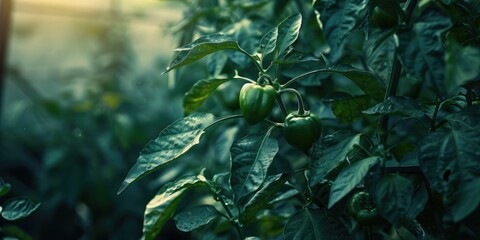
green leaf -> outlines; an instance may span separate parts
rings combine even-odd
[[[445,51],[442,45],[441,34],[452,26],[451,20],[439,10],[432,8],[428,8],[423,13],[420,19],[414,26],[412,31],[399,33],[400,42],[399,52],[404,68],[407,72],[417,78],[430,84],[436,92],[442,96],[446,96],[445,77]]]
[[[5,195],[10,191],[11,187],[12,186],[8,183],[5,183],[3,179],[1,177],[0,180],[0,197],[4,196]]]
[[[208,35],[204,36],[186,45],[175,50],[177,53],[173,59],[169,64],[165,72],[167,72],[179,67],[189,64],[202,58],[212,53],[222,50],[240,50],[240,48],[237,41],[230,35],[218,33]]]
[[[449,122],[450,127],[446,129],[439,129],[427,136],[423,139],[420,146],[419,159],[420,166],[432,188],[445,195],[444,202],[453,221],[457,222],[462,220],[475,210],[479,206],[480,200],[480,171],[478,171],[480,164],[480,109],[477,107],[471,107],[466,111],[451,115],[445,119]]]
[[[314,1],[314,8],[319,16],[320,14],[321,27],[330,46],[334,55],[338,55],[341,44],[344,40],[356,26],[360,13],[367,7],[367,0],[343,0],[341,1]]]
[[[340,74],[349,79],[354,83],[363,91],[369,96],[375,100],[379,102],[383,100],[386,89],[385,84],[374,74],[368,71],[363,70],[355,68],[349,65],[342,64],[334,68],[328,70],[328,72],[332,72],[335,73]]]
[[[41,204],[39,203],[34,203],[29,199],[26,197],[18,197],[16,198],[10,199],[5,202],[1,214],[4,219],[12,221],[15,220],[29,216],[32,212],[36,210]]]
[[[373,156],[368,158],[357,161],[343,169],[333,183],[330,191],[328,208],[330,208],[345,196],[352,190],[361,182],[368,172],[373,165],[379,162],[381,158],[377,156]]]
[[[188,210],[178,214],[173,218],[178,229],[184,232],[189,232],[197,228],[208,224],[214,219],[220,215],[216,208],[210,205],[201,205]]]
[[[162,187],[152,200],[148,203],[144,214],[143,237],[146,240],[156,239],[156,238],[163,228],[164,224],[174,216],[177,207],[186,191],[194,187],[201,186],[205,186],[207,181],[202,174],[195,176],[189,176],[183,177]]]
[[[269,137],[271,130],[264,135],[250,135],[238,140],[234,142],[231,148],[232,163],[231,168],[231,176],[230,183],[234,193],[235,201],[236,202],[246,195],[258,189],[264,181],[267,175],[268,168],[272,162],[274,157],[278,151],[278,144],[276,140]]]
[[[318,183],[319,183],[332,171],[336,169],[336,167],[343,163],[349,154],[354,150],[356,145],[359,145],[363,138],[367,138],[362,134],[358,134],[353,136],[347,137],[343,140],[332,146],[318,148],[315,144],[310,155],[310,185],[313,186]]]
[[[302,22],[302,18],[301,14],[296,14],[289,17],[283,21],[278,25],[278,35],[276,43],[276,47],[277,55],[280,55],[285,52],[285,50],[293,44],[298,37]]]
[[[389,174],[382,178],[376,183],[375,192],[373,197],[377,206],[377,209],[382,216],[395,226],[399,226],[407,215],[412,203],[412,199],[415,192],[414,182],[410,179],[396,174]]]
[[[26,240],[32,240],[33,238],[26,232],[21,228],[15,225],[6,225],[0,227],[0,232],[7,236],[11,237],[13,238],[9,238],[5,237],[1,239],[5,240],[9,239]]]
[[[421,117],[425,114],[421,106],[413,99],[407,97],[397,96],[392,96],[387,98],[384,102],[379,103],[376,105],[362,112],[369,115],[375,114],[390,114],[403,115],[415,117]]]
[[[185,95],[183,99],[183,103],[184,113],[187,115],[196,109],[201,106],[201,105],[212,93],[217,87],[226,82],[230,80],[230,78],[225,78],[219,77],[217,78],[207,79],[203,79],[196,82],[192,87]]]
[[[278,34],[278,27],[276,27],[272,29],[263,36],[260,42],[260,47],[261,59],[263,60],[265,57],[266,56],[275,50]]]
[[[279,174],[272,176],[268,177],[265,181],[263,185],[253,196],[247,203],[244,208],[244,210],[241,214],[240,221],[243,223],[247,224],[254,220],[258,212],[268,205],[269,201],[277,194],[284,185],[287,180],[291,177],[291,174],[285,173],[281,173],[283,174]]]
[[[335,99],[327,100],[328,102],[332,102],[332,110],[336,117],[343,122],[348,124],[352,123],[358,119],[362,118],[362,110],[368,108],[370,100],[370,97],[366,95],[356,96],[351,96],[345,93],[341,93],[340,92],[341,96],[335,96]]]
[[[179,157],[195,145],[199,143],[200,138],[203,134],[205,129],[214,123],[214,117],[212,114],[204,113],[197,113],[178,120],[173,123],[160,132],[159,136],[154,140],[150,141],[141,152],[136,164],[131,168],[117,193],[118,195],[128,186],[135,181],[157,170],[161,167],[171,162]]]
[[[335,218],[320,209],[313,209],[307,208],[290,217],[284,228],[284,238],[290,240],[301,240],[336,239],[341,240],[352,239],[352,238],[343,224]]]
[[[365,44],[365,52],[367,63],[378,75],[382,79],[384,83],[388,83],[390,77],[396,50],[395,41],[393,35],[391,35],[377,47],[377,43],[376,42],[383,32],[380,30],[374,33]]]

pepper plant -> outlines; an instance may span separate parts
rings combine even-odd
[[[198,79],[184,97],[184,116],[160,132],[159,136],[146,145],[119,189],[119,194],[129,185],[145,176],[155,172],[165,180],[165,167],[183,161],[201,162],[196,169],[174,174],[175,180],[164,182],[145,209],[143,232],[144,239],[156,239],[167,224],[173,222],[180,231],[189,232],[192,238],[205,239],[302,239],[479,239],[480,167],[480,111],[478,94],[480,85],[480,5],[478,1],[456,0],[428,1],[377,0],[251,1],[226,0],[222,1],[182,1],[188,6],[185,19],[177,29],[180,36],[180,46],[166,69],[176,81],[183,82],[190,64],[202,62],[207,73],[204,79]],[[202,155],[215,161],[187,155],[190,151],[199,151],[211,153]]]

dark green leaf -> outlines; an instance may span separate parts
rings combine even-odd
[[[420,117],[425,114],[421,106],[413,99],[407,97],[397,96],[392,96],[387,98],[384,102],[379,103],[376,105],[362,112],[368,114],[397,114],[415,117]]]
[[[5,183],[3,179],[0,178],[0,197],[4,196],[5,195],[10,191],[11,187],[12,186],[8,183]]]
[[[210,205],[201,205],[188,210],[178,214],[173,218],[178,229],[184,232],[189,232],[197,228],[208,224],[214,219],[220,215],[216,209],[216,208]]]
[[[278,28],[276,27],[272,29],[263,36],[260,42],[260,47],[261,59],[263,60],[265,57],[266,56],[275,50],[278,34]]]
[[[344,40],[356,26],[359,15],[367,6],[367,0],[344,0],[340,1],[314,1],[314,9],[320,14],[321,26],[322,27],[326,38],[331,48],[334,55],[338,54],[341,45]]]
[[[385,84],[389,81],[394,59],[395,47],[395,41],[393,35],[392,35],[382,42],[380,46],[376,47],[376,40],[380,35],[380,31],[372,36],[371,35],[369,40],[365,44],[365,48],[367,63],[380,77]]]
[[[347,124],[350,124],[362,117],[362,110],[368,108],[370,100],[370,97],[366,95],[356,96],[351,96],[345,93],[341,98],[332,100],[332,110],[336,117],[343,122]]]
[[[359,145],[362,140],[365,136],[361,134],[356,135],[344,138],[342,141],[332,146],[317,148],[315,145],[312,149],[310,157],[310,185],[312,186],[316,184],[321,182],[324,178],[329,173],[342,163],[344,162],[347,157],[354,149],[356,145]]]
[[[26,217],[28,216],[40,206],[40,203],[34,203],[29,199],[25,197],[19,197],[11,199],[10,199],[5,202],[1,214],[4,219],[12,221],[15,220]]]
[[[302,22],[302,17],[300,14],[296,14],[289,17],[283,21],[278,25],[278,35],[276,43],[276,50],[278,55],[280,55],[289,47],[293,44],[298,37]]]
[[[200,106],[211,94],[217,87],[231,79],[229,78],[218,77],[218,78],[207,79],[203,79],[196,82],[189,91],[184,95],[183,101],[184,113],[188,115],[189,114]]]
[[[255,217],[257,213],[265,207],[268,203],[279,191],[283,187],[285,183],[292,175],[283,173],[268,177],[263,185],[246,204],[242,213],[240,219],[243,223],[250,223]]]
[[[377,156],[373,156],[368,158],[357,161],[343,169],[333,183],[330,190],[329,200],[328,207],[330,208],[345,196],[352,190],[361,182],[368,172],[373,165],[379,162],[381,158]]]
[[[335,218],[320,209],[311,209],[307,208],[299,212],[292,216],[285,225],[284,234],[284,238],[290,240],[300,240],[337,239],[341,240],[352,239],[352,238],[343,224]]]
[[[237,41],[230,35],[223,34],[219,33],[214,34],[206,35],[182,47],[176,49],[177,54],[169,64],[165,72],[167,72],[176,68],[189,64],[202,58],[212,53],[222,50],[239,50],[240,48]]]
[[[409,210],[412,203],[412,198],[414,194],[415,190],[414,183],[411,179],[401,176],[397,174],[390,174],[380,179],[380,180],[376,185],[375,195],[373,196],[380,214],[392,224],[396,226],[400,225],[402,221],[407,215],[408,210]]]
[[[399,33],[400,40],[399,53],[401,57],[404,68],[408,73],[421,80],[426,81],[433,87],[436,92],[442,96],[446,96],[445,79],[445,51],[442,45],[441,34],[452,26],[451,20],[439,10],[433,8],[429,8],[424,11],[420,19],[413,27],[413,31]]]
[[[445,195],[444,200],[453,221],[457,222],[463,219],[475,210],[478,206],[480,202],[480,113],[479,108],[471,107],[468,111],[450,115],[447,119],[451,128],[445,129],[440,129],[432,133],[423,139],[420,146],[419,160],[421,168],[433,189]]]
[[[356,84],[357,86],[369,96],[377,101],[381,101],[383,100],[386,88],[384,83],[374,74],[370,72],[363,70],[355,68],[349,65],[340,65],[335,68],[327,70],[331,72],[340,74],[346,77]]]
[[[174,182],[172,182],[164,186],[147,205],[144,215],[143,234],[143,238],[146,240],[156,239],[156,238],[163,228],[164,224],[174,216],[177,206],[183,197],[184,193],[192,187],[206,185],[206,179],[202,174],[197,176],[191,176],[183,177]]]
[[[118,195],[128,186],[135,181],[149,174],[176,159],[186,152],[195,145],[199,143],[200,138],[203,134],[205,129],[209,126],[214,123],[214,117],[212,114],[204,113],[197,113],[178,120],[164,129],[155,140],[150,141],[141,152],[140,155],[135,164],[130,170],[118,191]]]
[[[274,139],[269,137],[271,131],[269,131],[264,135],[250,135],[238,140],[234,142],[231,148],[232,161],[231,170],[231,177],[230,182],[235,198],[236,203],[244,196],[258,189],[262,184],[267,176],[267,172],[268,168],[272,162],[274,157],[278,151],[278,142]]]

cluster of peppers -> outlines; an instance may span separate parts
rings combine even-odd
[[[316,141],[320,138],[321,132],[321,123],[319,117],[309,111],[305,110],[302,98],[299,92],[294,89],[287,88],[277,91],[270,83],[260,78],[254,83],[248,83],[244,84],[240,91],[239,98],[239,104],[243,115],[247,122],[252,125],[259,123],[269,116],[274,106],[276,97],[280,94],[286,92],[291,92],[296,94],[298,102],[298,110],[290,113],[285,117],[283,126],[285,139],[291,145],[298,149],[305,151],[309,150]],[[364,226],[370,226],[379,221],[380,216],[372,199],[367,192],[361,191],[354,194],[349,200],[347,204],[347,213],[360,224]]]
[[[321,135],[321,125],[319,117],[309,111],[305,110],[301,95],[294,89],[288,88],[277,91],[268,81],[265,81],[264,77],[260,77],[256,83],[245,83],[241,89],[239,96],[239,104],[243,115],[247,122],[252,125],[262,121],[271,113],[274,106],[275,100],[278,95],[285,92],[291,92],[296,94],[298,102],[298,110],[287,115],[284,121],[284,137],[289,144],[301,150],[306,151],[310,149],[315,141],[319,139]]]

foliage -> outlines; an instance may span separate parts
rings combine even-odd
[[[0,205],[0,213],[2,218],[9,221],[15,221],[27,217],[33,213],[41,204],[32,202],[28,197],[22,196],[8,199],[4,201],[2,205]],[[2,236],[7,239],[8,237],[22,240],[28,240],[33,238],[21,228],[15,225],[11,224],[0,225],[0,236]],[[11,183],[7,183],[0,177],[0,197],[2,197],[10,192],[11,187]]]
[[[376,1],[358,0],[346,1],[316,0],[311,3],[290,0],[276,1],[189,1],[184,22],[179,26],[180,46],[165,72],[177,70],[205,57],[210,80],[199,80],[185,96],[184,105],[186,116],[163,130],[158,137],[146,146],[120,188],[120,193],[134,181],[161,167],[183,161],[181,155],[199,143],[201,149],[224,149],[212,157],[221,159],[221,166],[205,165],[201,174],[193,177],[179,176],[178,180],[166,184],[147,206],[143,231],[144,239],[155,239],[165,223],[173,218],[180,231],[192,231],[192,237],[209,236],[216,239],[231,239],[234,230],[238,239],[354,239],[410,239],[414,238],[443,239],[478,239],[480,235],[477,228],[480,198],[480,138],[479,103],[480,71],[479,46],[480,4],[475,1]],[[255,82],[270,85],[277,91],[275,109],[261,122],[254,125],[246,124],[237,108],[211,108],[215,103],[207,100],[216,90],[225,95],[238,96],[238,90],[219,88],[224,84],[239,81]],[[288,145],[282,131],[284,120],[296,101],[298,105],[297,114],[309,111],[320,117],[322,124],[322,136],[311,148],[300,151]],[[371,226],[365,226],[344,211],[348,200],[358,191],[365,191],[371,198],[370,207],[382,217]],[[393,17],[388,24],[370,23],[376,8]],[[473,68],[464,68],[464,63],[455,61],[459,52],[478,56],[469,63]],[[188,193],[198,196],[182,203],[181,198]],[[230,162],[223,158],[225,149],[230,149]],[[299,128],[297,137],[308,136],[313,132],[301,133]],[[224,139],[228,135],[230,140],[220,143],[214,139]],[[192,191],[198,185],[207,191]],[[457,28],[463,28],[465,35],[460,34]],[[285,93],[294,93],[295,100]],[[203,35],[194,41],[195,34]]]

